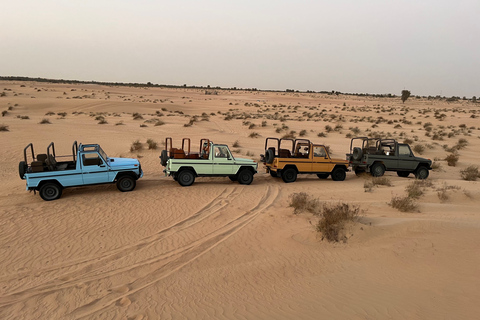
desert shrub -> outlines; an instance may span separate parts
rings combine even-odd
[[[238,140],[236,140],[232,145],[232,147],[236,148],[240,147],[240,144]]]
[[[416,144],[418,145],[415,145],[413,149],[415,153],[422,154],[423,154],[425,150],[425,146],[420,144]]]
[[[29,116],[19,116],[19,118],[23,120],[30,119]]]
[[[304,129],[300,131],[299,136],[303,137],[304,136],[307,134],[307,130]]]
[[[277,132],[275,133],[279,133],[283,130],[281,129],[283,128],[277,127],[275,131]]]
[[[312,197],[311,196],[304,192],[299,192],[301,193],[295,193],[291,195],[291,201],[290,199],[289,207],[293,207],[294,209],[294,214],[297,214],[305,211],[310,212],[316,214],[318,214],[318,199],[312,199]]]
[[[267,126],[267,121],[262,121],[262,125],[260,126],[265,127]]]
[[[38,123],[41,124],[51,124],[50,120],[45,118],[43,119]]]
[[[407,144],[411,144],[415,141],[413,139],[407,138],[405,140],[404,138],[404,143]]]
[[[115,125],[117,126],[120,125],[124,125],[123,121],[119,121],[121,122],[117,122]]]
[[[165,122],[161,120],[157,120],[154,125],[155,126],[160,126],[165,124]]]
[[[100,121],[105,120],[104,116],[100,115],[96,116],[95,119],[96,121]]]
[[[67,115],[67,113],[65,112],[61,112],[56,114],[62,117],[66,117]]]
[[[325,131],[328,133],[329,133],[333,131],[333,129],[330,125],[326,125],[325,127]]]
[[[459,159],[459,155],[456,153],[452,153],[448,155],[447,156],[445,159],[447,162],[448,166],[452,166],[455,167]]]
[[[157,149],[157,142],[156,142],[152,139],[147,139],[148,148],[149,150],[153,150]]]
[[[319,137],[326,137],[327,135],[323,132],[321,132],[316,135]]]
[[[256,138],[260,136],[257,132],[253,132],[249,134],[249,137],[252,138]]]
[[[390,179],[387,177],[383,176],[381,177],[374,177],[371,179],[369,179],[364,182],[364,186],[365,192],[369,192],[373,191],[373,187],[380,185],[388,186],[392,186]]]
[[[415,180],[410,184],[405,187],[405,191],[407,192],[407,196],[410,198],[417,199],[421,197],[424,193],[424,189],[427,187],[431,187],[433,186],[432,182],[425,180]]]
[[[294,139],[296,138],[295,135],[296,132],[292,130],[292,131],[289,132],[285,134],[282,138],[283,139]]]
[[[464,148],[468,145],[468,141],[464,138],[460,138],[457,143],[456,145],[456,149],[459,150]]]
[[[100,124],[107,124],[108,122],[103,118],[97,123]]]
[[[469,181],[476,181],[480,176],[479,170],[477,166],[471,165],[469,166],[463,170],[460,171],[462,179]]]
[[[133,115],[132,115],[134,120],[143,120],[143,116],[139,113],[133,113]]]
[[[1,126],[0,124],[0,130],[1,132],[5,132],[9,131],[9,127],[6,125],[2,124]]]
[[[321,218],[316,226],[316,230],[322,233],[322,240],[326,238],[329,241],[334,242],[338,242],[340,239],[341,232],[344,228],[345,223],[349,221],[354,221],[358,216],[360,212],[360,207],[358,206],[339,202],[341,203],[330,204],[324,203],[321,208]]]
[[[251,123],[248,128],[248,129],[252,129],[256,127],[257,126],[253,123]]]
[[[138,140],[137,140],[133,142],[130,148],[130,152],[138,151],[143,149],[143,147],[142,143]]]
[[[405,197],[396,196],[392,196],[391,203],[390,201],[389,205],[398,210],[402,212],[419,212],[418,205],[413,198],[407,196]]]
[[[148,125],[144,124],[140,124],[140,127],[148,127]]]
[[[432,164],[432,170],[439,170],[437,171],[441,170],[441,163],[440,163],[436,161],[435,160]]]
[[[8,113],[8,112],[9,111],[5,110],[3,111],[2,112],[2,117],[6,116]]]
[[[48,116],[55,115],[55,113],[51,111],[48,112],[44,115]]]

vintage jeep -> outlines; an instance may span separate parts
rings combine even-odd
[[[215,144],[208,139],[200,139],[200,145],[199,152],[192,152],[190,149],[190,139],[185,137],[182,141],[182,148],[173,148],[172,143],[172,138],[168,137],[165,142],[165,151],[163,149],[160,157],[161,161],[161,165],[166,167],[164,170],[165,174],[171,176],[182,186],[189,186],[193,184],[196,177],[229,177],[231,181],[237,181],[241,184],[250,185],[253,181],[253,177],[257,170],[258,165],[254,160],[238,158],[234,158],[227,145],[221,144]]]
[[[348,161],[340,159],[331,159],[327,149],[324,145],[311,143],[308,139],[281,139],[268,137],[265,142],[265,154],[261,156],[261,160],[264,164],[267,172],[273,177],[281,177],[285,183],[295,182],[298,174],[315,174],[321,179],[325,179],[331,176],[334,181],[344,181],[349,167]],[[270,146],[273,142],[274,146]]]
[[[350,151],[346,156],[350,164],[357,175],[368,171],[373,176],[378,177],[384,175],[385,171],[396,171],[398,176],[403,177],[408,177],[410,173],[413,173],[417,179],[426,179],[429,175],[429,170],[431,170],[432,160],[419,157],[415,157],[409,145],[408,144],[400,143],[393,139],[385,139],[361,137],[351,138]]]
[[[78,144],[76,140],[72,146],[72,154],[63,156],[56,156],[54,142],[50,143],[45,154],[39,154],[35,155],[32,142],[24,148],[24,161],[20,161],[19,166],[19,174],[21,179],[26,180],[26,184],[27,190],[39,191],[41,198],[46,201],[50,201],[60,198],[63,189],[67,187],[74,187],[88,185],[111,183],[116,183],[117,188],[123,192],[131,191],[135,188],[137,179],[143,177],[143,172],[140,164],[137,159],[120,158],[109,158],[98,144]],[[28,161],[27,156],[31,154],[31,162]]]

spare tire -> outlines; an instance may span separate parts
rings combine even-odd
[[[25,161],[20,161],[19,164],[19,175],[22,180],[25,179],[24,176],[27,171],[27,165]]]
[[[361,148],[357,147],[356,146],[353,150],[353,159],[357,161],[361,160],[363,156],[363,153]]]
[[[266,163],[270,164],[273,163],[274,158],[275,154],[274,156],[274,151],[272,149],[268,149],[266,150],[265,151],[265,159]]]
[[[160,158],[161,160],[161,164],[162,166],[166,166],[168,159],[168,154],[167,150],[162,150]]]

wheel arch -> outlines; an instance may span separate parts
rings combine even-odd
[[[192,171],[195,176],[197,177],[199,175],[195,172],[197,171],[191,166],[183,166],[179,168],[176,172],[176,174],[180,173],[182,171],[187,170]]]
[[[347,169],[346,165],[338,164],[336,165],[335,165],[333,169],[332,170],[332,171],[337,168],[341,168],[342,169],[346,172],[348,172],[348,167]]]
[[[255,174],[255,169],[254,171],[253,167],[249,166],[240,166],[236,173],[237,176],[241,171],[245,169],[250,171],[253,173],[251,174]]]
[[[283,166],[285,167],[281,170],[284,171],[288,169],[294,169],[297,173],[299,172],[297,166],[292,164],[289,164],[285,166]]]
[[[134,172],[130,171],[126,171],[122,172],[118,172],[116,176],[115,177],[114,181],[119,181],[117,180],[124,176],[130,176],[136,180],[138,180],[138,178],[136,174]]]
[[[50,179],[46,180],[43,180],[40,182],[39,183],[35,189],[39,190],[42,186],[48,183],[54,183],[61,187],[61,188],[65,188],[64,187],[57,179]]]

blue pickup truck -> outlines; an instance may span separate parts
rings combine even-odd
[[[122,158],[109,158],[98,144],[79,144],[75,141],[72,147],[72,154],[63,156],[57,156],[55,152],[55,147],[53,142],[48,146],[45,154],[35,154],[32,142],[24,148],[24,161],[20,161],[19,166],[19,174],[21,179],[26,180],[26,186],[27,190],[39,191],[41,198],[46,201],[50,201],[60,198],[63,188],[98,184],[115,183],[118,189],[123,192],[131,191],[135,188],[137,179],[143,177],[141,166],[137,159]],[[29,163],[27,156],[32,157]]]

